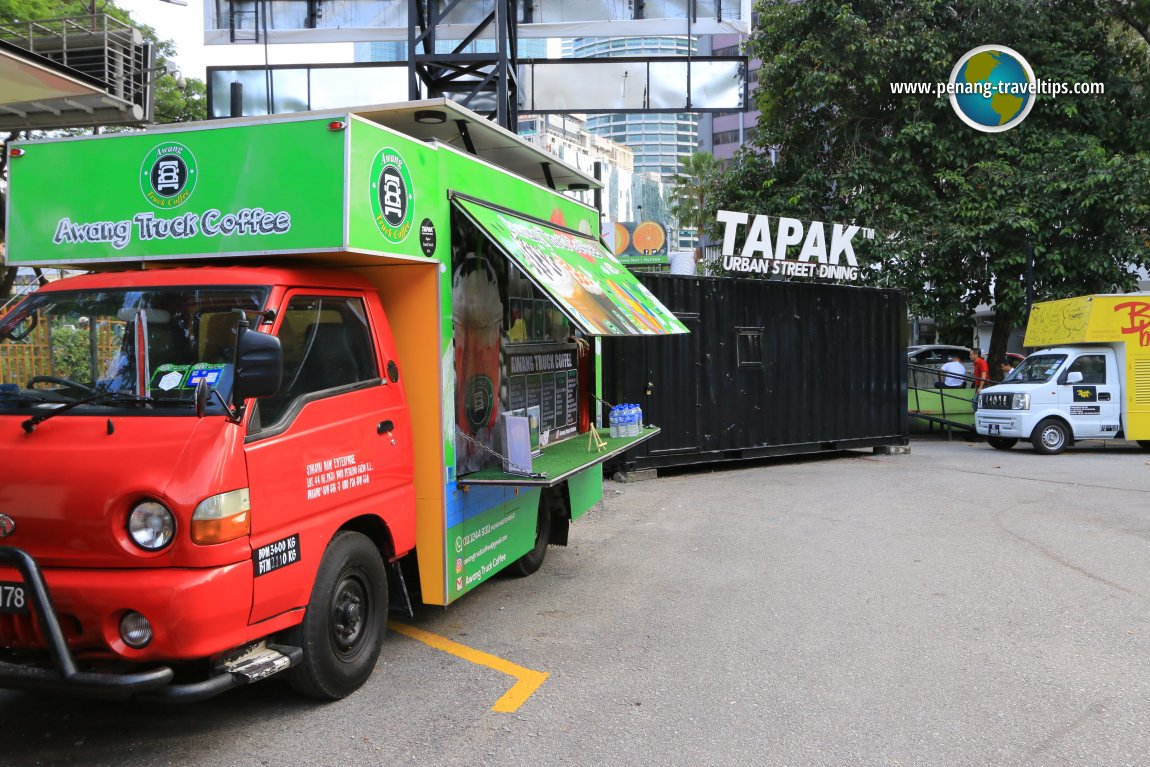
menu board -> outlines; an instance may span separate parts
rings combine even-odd
[[[539,407],[540,442],[541,446],[575,435],[578,428],[578,388],[577,347],[573,344],[525,344],[517,348],[513,345],[509,350],[509,368],[506,410],[512,412],[525,408]]]

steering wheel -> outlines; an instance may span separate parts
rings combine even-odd
[[[62,377],[41,375],[43,376],[34,376],[28,380],[26,388],[33,389],[37,383],[50,383],[59,385],[76,390],[85,394],[95,394],[97,390],[84,384]]]

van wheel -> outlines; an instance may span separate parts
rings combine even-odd
[[[359,533],[346,531],[337,534],[325,550],[302,623],[288,632],[285,643],[303,648],[304,662],[290,671],[288,678],[293,689],[304,695],[318,699],[335,700],[345,697],[360,687],[372,673],[381,650],[386,628],[388,605],[387,577],[380,552],[369,538]]]
[[[561,507],[563,503],[560,493],[550,490],[544,490],[541,495],[539,503],[536,538],[534,546],[531,550],[507,567],[507,572],[512,575],[522,577],[530,576],[540,568],[545,558],[550,540],[552,518],[557,502]]]
[[[1066,426],[1061,420],[1050,418],[1039,423],[1032,434],[1031,441],[1035,450],[1042,454],[1053,455],[1061,453],[1069,445],[1070,437]]]
[[[1001,450],[1008,450],[1017,444],[1018,439],[1012,438],[988,436],[987,439],[987,443],[993,448]]]

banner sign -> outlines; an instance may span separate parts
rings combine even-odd
[[[874,239],[874,230],[853,225],[829,224],[818,221],[804,222],[790,217],[776,217],[773,227],[769,216],[719,210],[716,218],[724,227],[722,253],[724,270],[787,277],[804,277],[854,281],[860,277],[854,246],[854,238]],[[741,228],[745,228],[745,237],[742,249],[736,252],[736,244]]]
[[[615,222],[614,227],[613,251],[623,265],[661,265],[669,263],[668,254],[668,234],[665,224],[653,221]]]

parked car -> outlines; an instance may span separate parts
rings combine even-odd
[[[949,361],[952,354],[957,352],[967,374],[972,374],[973,368],[969,348],[951,345],[915,345],[907,348],[907,360],[909,365],[928,367],[934,370],[940,369],[942,365]],[[936,385],[939,377],[937,373],[919,369],[908,369],[908,385],[915,387],[932,387]]]

